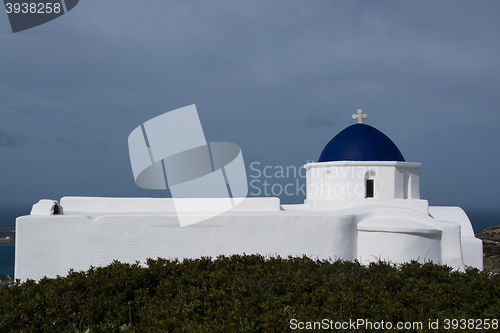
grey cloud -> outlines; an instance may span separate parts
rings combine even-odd
[[[81,178],[85,178],[84,176],[79,173],[70,173],[66,174],[66,177],[71,178],[75,178],[79,179]]]
[[[69,150],[75,152],[79,152],[83,151],[83,146],[81,142],[75,140],[60,136],[57,136],[54,140],[60,147],[64,147]]]
[[[25,144],[26,142],[26,135],[21,131],[17,131],[16,133],[12,133],[8,131],[2,127],[0,127],[0,146],[9,147],[21,146]]]
[[[306,120],[306,122],[308,126],[317,127],[321,127],[330,128],[335,127],[335,126],[337,122],[338,114],[327,115],[315,114],[311,114]]]
[[[1,112],[10,109],[11,113],[0,116],[14,126],[0,131],[0,145],[21,145],[26,139],[13,128],[20,128],[37,142],[45,142],[63,152],[85,150],[80,159],[66,159],[68,171],[85,168],[92,182],[84,182],[97,195],[120,188],[120,195],[154,195],[149,192],[138,192],[130,175],[130,162],[127,153],[127,134],[144,121],[167,111],[195,103],[198,108],[207,139],[234,142],[241,145],[244,157],[278,165],[287,157],[293,162],[317,157],[323,146],[339,131],[355,122],[350,116],[360,107],[369,116],[366,122],[387,134],[411,161],[425,162],[421,185],[433,204],[443,195],[443,188],[453,186],[438,177],[442,171],[459,180],[480,164],[485,174],[494,174],[498,159],[490,150],[500,139],[495,127],[500,119],[500,112],[496,112],[500,82],[498,1],[425,1],[403,2],[268,0],[238,1],[179,1],[151,0],[148,7],[137,1],[87,0],[68,14],[41,27],[40,31],[58,31],[54,34],[0,35],[5,63],[0,80]],[[500,189],[492,182],[480,181],[476,193],[485,193],[483,200],[471,192],[449,191],[448,201],[495,206]],[[54,154],[46,164],[38,163],[47,156],[38,144],[39,157],[33,165],[48,170],[59,164],[62,154]],[[20,149],[13,152],[12,164],[5,165],[13,175],[19,172],[23,156]],[[461,161],[445,171],[439,162],[443,154]],[[15,184],[0,191],[0,198],[11,198]],[[81,190],[77,181],[65,192]],[[51,186],[38,179],[40,191]],[[7,15],[0,15],[0,25],[8,20]],[[115,170],[107,177],[102,176],[107,169]]]

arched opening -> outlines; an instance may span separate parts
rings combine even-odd
[[[375,198],[376,192],[376,183],[375,185],[376,177],[375,173],[373,170],[369,171],[365,174],[365,198]]]
[[[404,199],[408,199],[411,198],[411,191],[410,178],[410,174],[408,171],[404,173],[403,186],[403,197]]]

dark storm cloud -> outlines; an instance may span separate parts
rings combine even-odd
[[[204,1],[108,1],[86,0],[65,16],[39,27],[39,31],[57,31],[51,34],[0,35],[3,50],[0,60],[0,110],[12,126],[40,142],[53,142],[49,146],[78,153],[67,159],[48,149],[31,155],[51,161],[41,165],[45,170],[58,169],[64,175],[78,174],[74,171],[87,166],[85,176],[94,181],[55,191],[55,199],[62,193],[102,195],[151,195],[137,188],[132,180],[126,138],[139,124],[167,111],[192,104],[197,106],[208,141],[230,141],[240,145],[246,162],[258,160],[271,165],[298,164],[317,158],[323,147],[336,133],[354,122],[350,116],[361,107],[368,115],[367,123],[376,127],[393,139],[408,160],[424,163],[421,186],[431,203],[460,205],[465,202],[494,207],[500,190],[486,176],[464,177],[480,163],[482,175],[495,174],[498,157],[490,151],[500,140],[496,125],[500,120],[498,91],[500,87],[499,1],[391,1],[306,1],[300,0]],[[48,185],[37,179],[33,197],[41,197]],[[458,178],[468,189],[467,195],[452,189]],[[14,163],[5,166],[15,174],[21,155],[11,156]],[[6,15],[0,15],[0,31],[9,30]],[[8,197],[12,191],[3,188],[0,197]],[[19,132],[7,131],[10,139]]]
[[[19,131],[18,131],[14,133],[8,131],[2,127],[0,125],[0,146],[9,147],[21,146],[25,144],[26,140],[26,136],[23,132]]]

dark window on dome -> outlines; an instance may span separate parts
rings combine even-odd
[[[373,198],[374,196],[374,179],[366,179],[366,198]]]

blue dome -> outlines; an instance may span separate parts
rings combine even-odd
[[[334,137],[324,148],[317,162],[340,161],[405,161],[403,156],[393,141],[380,131],[371,126],[364,124],[355,124],[346,128]]]

